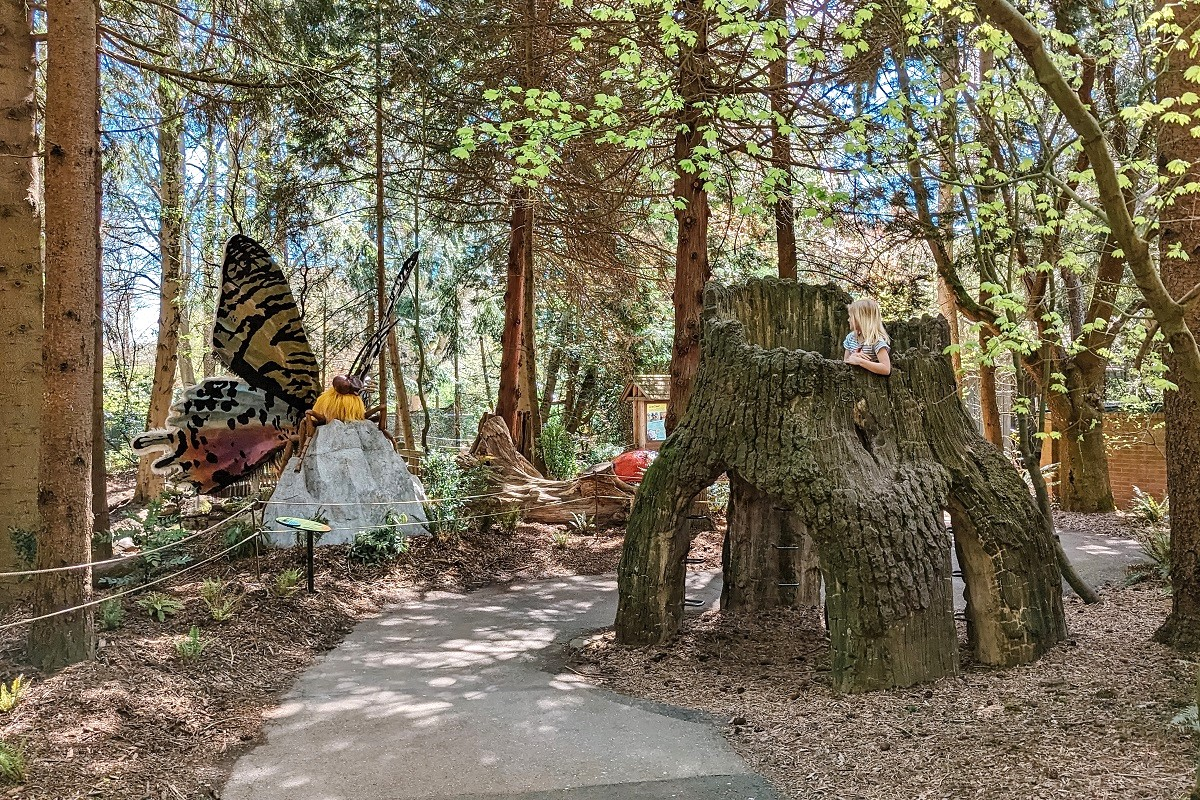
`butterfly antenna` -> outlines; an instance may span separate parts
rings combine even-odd
[[[400,298],[415,268],[419,258],[419,251],[414,251],[406,260],[396,275],[384,313],[383,319],[377,322],[377,327],[365,341],[353,360],[350,374],[364,379],[388,337],[398,324],[399,320],[394,312]]]

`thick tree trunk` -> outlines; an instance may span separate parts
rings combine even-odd
[[[15,527],[31,532],[39,530],[37,470],[30,469],[30,454],[37,451],[42,416],[42,334],[43,272],[39,194],[40,161],[35,130],[36,83],[35,51],[28,8],[24,0],[0,0],[0,213],[5,221],[0,233],[0,345],[4,350],[0,363],[0,406],[6,410],[6,421],[0,428],[0,491],[0,571],[16,566],[16,557],[8,531]],[[4,591],[10,591],[14,586],[10,580]],[[9,599],[0,595],[0,607]]]
[[[180,338],[183,345],[179,350],[178,368],[181,385],[186,387],[197,384],[193,359],[196,347],[196,340],[192,335],[190,309],[191,301],[190,294],[193,272],[193,262],[190,236],[185,233],[181,236],[182,252],[181,289],[179,302],[180,308]],[[184,232],[187,229],[189,222],[183,224]]]
[[[160,117],[158,142],[160,223],[159,242],[161,269],[157,343],[147,424],[148,431],[164,427],[172,403],[179,348],[182,235],[182,218],[184,167],[181,108],[178,87],[163,78],[159,78],[157,95]],[[164,479],[151,470],[155,456],[143,456],[139,463],[134,498],[134,502],[147,502],[162,493]],[[160,9],[160,23],[165,31],[175,30],[174,42],[178,41],[178,17],[168,9]]]
[[[1163,393],[1166,428],[1167,492],[1170,499],[1172,608],[1167,620],[1155,635],[1158,640],[1184,650],[1200,650],[1200,479],[1200,404],[1196,373],[1188,368],[1183,354],[1168,346],[1163,357],[1169,369],[1167,378],[1178,385],[1178,390]],[[1173,297],[1180,298],[1200,284],[1200,205],[1195,193],[1184,193],[1161,214],[1161,269],[1164,284]],[[1159,132],[1159,160],[1162,166],[1179,160],[1188,165],[1186,173],[1179,177],[1163,172],[1172,183],[1200,180],[1200,140],[1191,134],[1190,126],[1164,121]],[[1194,86],[1184,74],[1199,63],[1193,49],[1170,47],[1166,69],[1158,74],[1158,96],[1177,99]],[[1192,3],[1170,3],[1178,29],[1190,33],[1200,22],[1200,7]],[[1200,303],[1192,302],[1183,320],[1193,333],[1200,332]],[[1187,260],[1170,255],[1177,247]]]
[[[1073,363],[1067,365],[1064,372],[1066,393],[1051,392],[1050,401],[1054,431],[1060,434],[1057,451],[1059,460],[1057,494],[1060,505],[1064,510],[1092,513],[1111,512],[1115,507],[1109,477],[1108,460],[1103,427],[1104,386],[1106,361],[1099,361],[1096,369],[1086,372]]]
[[[979,437],[956,398],[953,371],[943,354],[947,333],[933,322],[892,323],[895,370],[885,379],[837,361],[848,298],[837,289],[761,279],[730,289],[712,286],[706,294],[704,353],[689,411],[647,472],[634,504],[619,572],[618,642],[637,645],[668,641],[682,619],[684,559],[690,541],[686,514],[694,496],[723,471],[749,484],[799,517],[818,545],[830,627],[834,687],[847,692],[908,685],[956,673],[958,663],[950,571],[950,539],[941,518],[949,506],[971,598],[967,608],[976,660],[997,666],[1030,662],[1066,635],[1061,588],[1052,542],[1022,479],[1003,454]],[[880,502],[872,488],[886,487],[887,502]]]
[[[722,609],[738,612],[758,612],[775,608],[815,608],[821,606],[821,574],[816,544],[809,535],[802,519],[780,503],[734,474],[730,474],[730,495],[723,555]]]
[[[674,158],[677,175],[673,189],[676,205],[677,245],[673,294],[674,316],[674,335],[670,367],[671,387],[665,426],[668,433],[673,431],[686,410],[692,384],[699,366],[701,347],[701,322],[704,286],[710,275],[707,245],[710,212],[705,178],[697,161],[698,149],[706,144],[703,137],[708,122],[703,108],[708,99],[706,88],[711,67],[708,51],[708,13],[701,0],[682,0],[681,25],[696,38],[680,44],[679,91],[683,107],[679,114],[679,125],[674,144]],[[687,161],[694,164],[690,172],[683,166]]]
[[[520,398],[520,363],[522,351],[521,337],[524,329],[525,291],[525,254],[531,230],[532,212],[527,188],[519,187],[512,193],[506,285],[504,296],[504,326],[501,341],[501,361],[496,414],[505,420],[514,439],[518,436],[517,415]]]
[[[95,370],[94,364],[99,240],[97,186],[99,85],[96,4],[77,0],[48,0],[48,11],[45,209],[46,272],[43,362],[45,369],[43,420],[54,421],[41,429],[38,502],[43,530],[38,540],[37,567],[44,569],[84,563],[90,560],[92,532],[92,443]],[[50,670],[91,657],[94,647],[94,628],[90,609],[58,615],[30,625],[29,656],[41,669]],[[90,592],[90,568],[36,575],[33,584],[33,615],[49,614],[87,602]]]

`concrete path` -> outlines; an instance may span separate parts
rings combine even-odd
[[[486,589],[467,595],[441,594],[403,605],[358,626],[346,641],[307,671],[271,717],[265,743],[237,761],[222,795],[225,800],[619,800],[626,798],[700,800],[776,800],[776,795],[728,746],[710,719],[675,708],[632,700],[591,686],[568,670],[555,668],[564,644],[580,632],[612,624],[617,588],[613,577],[580,577]],[[1064,530],[1063,543],[1082,575],[1096,587],[1122,582],[1126,565],[1140,561],[1136,541]],[[719,576],[696,572],[689,577],[689,595],[713,606],[719,597]],[[961,608],[961,582],[956,578],[957,604]]]
[[[775,800],[777,796],[728,746],[711,719],[666,706],[632,700],[594,687],[551,662],[562,657],[561,645],[582,632],[612,623],[617,589],[613,577],[584,577],[484,589],[465,596],[444,594],[401,606],[359,625],[344,643],[307,671],[270,719],[266,743],[239,759],[221,796],[226,800],[433,800],[621,800],[625,798],[700,800]],[[688,595],[716,602],[720,584],[709,574],[694,574]]]

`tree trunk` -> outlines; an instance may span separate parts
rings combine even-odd
[[[388,346],[393,380],[396,396],[396,417],[394,437],[403,441],[405,449],[411,450],[415,449],[415,440],[412,423],[409,397],[403,375],[402,366],[400,360],[398,338],[394,327],[388,334]]]
[[[802,519],[775,500],[735,474],[731,474],[727,527],[723,553],[723,578],[721,608],[730,611],[755,613],[775,608],[818,608],[821,604],[821,576],[816,544],[808,534]]]
[[[708,124],[703,108],[708,101],[707,86],[711,65],[708,53],[708,13],[701,0],[681,0],[681,26],[696,38],[680,44],[679,90],[682,107],[674,147],[676,177],[673,190],[676,205],[677,245],[673,294],[674,316],[674,334],[670,367],[671,388],[665,425],[668,434],[673,431],[686,410],[692,384],[699,366],[701,345],[701,320],[704,286],[710,275],[707,245],[710,210],[703,172],[699,164],[698,149],[705,145],[703,136]],[[685,169],[685,162],[693,162],[691,170]]]
[[[788,46],[790,35],[786,0],[768,0],[768,13],[771,20],[778,23],[777,44],[781,54],[768,65],[768,77],[770,86],[772,167],[777,173],[776,198],[774,205],[778,274],[779,278],[796,279],[797,273],[794,202],[793,195],[791,134],[781,129],[790,119],[789,109]]]
[[[36,83],[35,51],[28,9],[24,0],[0,0],[0,213],[5,221],[0,236],[0,342],[5,357],[0,358],[0,404],[6,411],[6,421],[0,428],[0,490],[0,571],[16,566],[16,556],[8,532],[11,527],[33,532],[39,529],[37,505],[37,471],[30,468],[30,455],[38,447],[42,414],[42,332],[43,270],[39,192],[40,161],[35,128]],[[0,596],[0,607],[9,598]],[[14,588],[10,581],[4,591]]]
[[[525,290],[525,251],[528,246],[532,217],[528,189],[519,186],[512,194],[506,285],[504,297],[504,325],[501,342],[501,361],[496,414],[505,420],[514,439],[518,437],[517,414],[520,397],[520,362],[522,351],[521,335],[524,330]]]
[[[1004,437],[997,395],[996,369],[995,365],[981,360],[979,367],[979,395],[983,437],[1003,452],[1004,446]],[[980,344],[986,353],[988,336],[981,330],[980,335]]]
[[[1066,393],[1049,392],[1054,431],[1059,433],[1057,454],[1059,459],[1057,496],[1062,510],[1092,513],[1102,513],[1116,510],[1111,488],[1103,424],[1104,381],[1106,361],[1098,360],[1096,369],[1086,371],[1077,366],[1072,359],[1064,368]]]
[[[191,240],[185,232],[182,237],[182,259],[181,282],[182,286],[179,303],[180,309],[180,338],[183,345],[180,349],[178,363],[179,374],[181,385],[186,387],[197,384],[194,366],[195,339],[192,335],[192,329],[190,315],[190,288],[192,284],[193,264]],[[186,232],[190,221],[181,221],[183,229]]]
[[[518,415],[518,424],[522,434],[516,438],[519,450],[545,475],[546,469],[544,458],[541,452],[540,440],[542,425],[537,388],[537,365],[535,295],[535,282],[533,228],[534,216],[531,208],[529,217],[530,229],[525,250],[525,276],[523,284],[523,298],[524,308],[522,316],[523,328],[520,367],[520,397]]]
[[[814,287],[759,278],[730,289],[712,286],[706,291],[704,353],[689,410],[648,471],[635,500],[618,575],[617,642],[636,646],[672,638],[682,619],[685,557],[689,544],[688,509],[693,498],[722,471],[743,480],[799,517],[818,545],[828,608],[834,688],[845,692],[908,685],[957,673],[958,664],[950,570],[950,539],[941,518],[950,507],[969,593],[968,613],[975,659],[990,665],[1030,663],[1067,634],[1054,548],[1023,480],[1002,453],[979,437],[955,396],[953,371],[943,353],[948,336],[933,320],[889,324],[897,352],[891,377],[883,378],[835,360],[847,322],[844,293],[832,287]],[[863,492],[862,486],[888,486],[886,504]]]
[[[561,345],[552,349],[547,360],[544,388],[540,402],[540,414],[543,422],[549,419],[552,411],[553,399],[562,365],[563,350]]]
[[[387,324],[386,309],[388,298],[386,271],[385,226],[386,221],[383,122],[382,51],[382,35],[381,4],[375,3],[375,32],[374,143],[375,173],[374,188],[375,197],[374,216],[376,299],[375,317],[379,325]],[[377,404],[382,408],[379,418],[379,429],[387,431],[388,415],[387,411],[388,393],[387,359],[388,348],[384,347],[379,349],[378,368]]]
[[[1172,609],[1166,621],[1155,634],[1157,640],[1186,651],[1200,650],[1200,480],[1195,479],[1200,472],[1200,391],[1195,373],[1188,369],[1183,354],[1168,346],[1163,352],[1169,378],[1179,389],[1163,393],[1166,430],[1167,492],[1170,499]],[[1183,193],[1161,213],[1161,268],[1164,285],[1174,298],[1180,298],[1200,284],[1200,222],[1195,193]],[[1162,170],[1171,185],[1200,179],[1200,140],[1191,133],[1189,125],[1163,121],[1159,130],[1159,164],[1164,166],[1178,160],[1188,165],[1184,175],[1176,176]],[[1199,62],[1193,49],[1170,46],[1166,68],[1158,76],[1158,96],[1177,99],[1194,86],[1184,74]],[[1175,26],[1188,33],[1200,23],[1200,6],[1189,3],[1172,3]],[[1200,331],[1200,302],[1188,305],[1183,321],[1193,333]],[[1176,248],[1184,254],[1183,259],[1170,253]]]
[[[485,392],[485,405],[492,405],[492,391],[490,381],[490,370],[487,358],[484,338],[481,334],[478,338],[481,363],[481,373],[483,377]]]
[[[164,427],[172,403],[179,347],[181,271],[182,215],[184,168],[181,108],[178,87],[160,76],[156,95],[160,114],[158,143],[160,224],[159,241],[161,269],[157,343],[147,425],[148,431]],[[143,456],[139,463],[134,496],[134,502],[147,502],[162,493],[164,479],[151,470],[155,456]],[[178,17],[168,9],[159,9],[160,23],[165,41],[178,43]]]
[[[99,218],[97,202],[99,85],[96,4],[77,0],[48,0],[45,210],[46,269],[43,362],[45,369],[43,420],[52,422],[41,429],[38,503],[43,529],[38,541],[37,565],[40,570],[89,562],[92,534],[92,443],[95,367]],[[91,611],[85,608],[37,622],[30,627],[29,656],[42,670],[52,670],[93,656],[94,630]],[[43,615],[80,605],[90,597],[90,568],[36,575],[33,584],[33,615]]]

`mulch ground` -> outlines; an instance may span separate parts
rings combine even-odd
[[[573,668],[596,683],[628,695],[703,711],[713,715],[734,748],[787,798],[857,800],[1087,798],[1091,800],[1181,800],[1192,786],[1196,749],[1189,736],[1170,727],[1170,720],[1187,704],[1198,664],[1148,640],[1170,605],[1159,586],[1144,585],[1108,592],[1102,605],[1067,604],[1071,640],[1029,666],[1000,671],[966,663],[960,677],[912,689],[839,697],[828,688],[828,645],[816,614],[788,612],[753,620],[718,612],[689,617],[679,641],[670,648],[616,648],[609,633],[600,635],[572,656]]]

